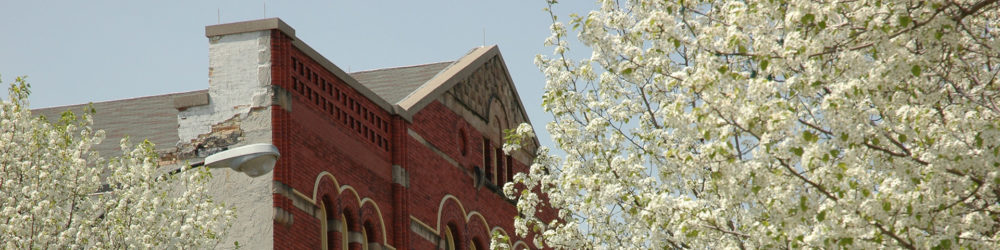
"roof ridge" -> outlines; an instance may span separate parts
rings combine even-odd
[[[403,66],[384,68],[382,68],[366,70],[361,71],[351,72],[349,74],[361,73],[365,73],[384,70],[398,69],[411,68],[426,66],[438,64],[450,63],[454,63],[456,61],[442,61],[440,62],[428,63],[413,65]]]
[[[179,95],[190,94],[198,92],[208,92],[208,89],[201,89],[199,90],[194,90],[177,92],[145,96],[133,97],[124,99],[120,99],[100,101],[83,103],[72,104],[55,106],[36,108],[32,108],[32,111],[67,107],[81,106],[89,104],[93,104],[95,105],[99,104],[120,102],[133,101],[140,99],[145,99],[175,95]]]

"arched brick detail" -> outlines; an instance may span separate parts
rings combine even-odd
[[[370,237],[368,238],[369,242],[377,242],[384,245],[388,243],[385,236],[386,230],[384,223],[384,217],[374,202],[370,202],[366,200],[361,207],[359,216],[362,224],[366,223],[370,224],[373,230],[368,231]]]
[[[464,227],[466,216],[466,212],[463,205],[453,196],[448,195],[442,199],[440,206],[439,204],[438,215],[437,230],[439,231],[443,229],[443,226],[446,222],[451,221],[461,222],[460,225]]]
[[[349,231],[359,232],[361,228],[361,221],[360,217],[361,209],[359,202],[359,198],[352,188],[345,186],[338,197],[339,212],[346,216]]]
[[[473,244],[473,239],[477,240],[481,245],[475,246],[479,249],[487,249],[479,247],[488,247],[490,240],[490,234],[489,225],[485,224],[487,223],[480,213],[474,211],[467,214],[467,220],[465,228],[466,241],[468,241],[468,244]]]
[[[336,181],[330,177],[320,176],[316,184],[315,191],[315,196],[324,201],[328,209],[337,207],[338,200],[336,197],[340,196],[340,191]]]
[[[494,94],[490,96],[489,100],[487,117],[488,121],[488,128],[493,131],[489,131],[488,134],[493,134],[494,131],[499,137],[490,139],[501,142],[503,138],[503,129],[510,129],[512,125],[508,122],[509,120],[505,103],[502,102],[501,99]]]
[[[453,231],[452,232],[456,234],[462,234],[463,237],[466,224],[466,213],[464,208],[457,199],[451,196],[447,196],[442,199],[442,202],[439,207],[439,219],[437,229],[443,239],[444,232],[449,225],[454,226]],[[452,235],[456,237],[456,249],[465,249],[462,241],[466,238]]]
[[[468,124],[469,123],[463,120],[457,119],[453,124],[451,130],[456,132],[455,137],[457,148],[457,154],[453,154],[460,157],[458,160],[464,164],[468,159],[472,150],[472,146],[475,145],[471,139],[470,135],[470,131],[474,131],[474,128]]]

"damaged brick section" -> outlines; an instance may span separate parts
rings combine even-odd
[[[229,146],[237,143],[243,139],[243,130],[241,126],[242,121],[239,114],[229,119],[220,123],[212,125],[210,133],[199,135],[198,138],[192,140],[188,143],[180,145],[172,152],[161,154],[161,166],[165,163],[170,164],[177,163],[177,159],[181,159],[204,158],[210,155],[227,149]]]

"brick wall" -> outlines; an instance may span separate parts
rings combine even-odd
[[[348,221],[350,231],[358,232],[364,223],[372,224],[375,232],[369,232],[376,237],[368,240],[384,244],[383,238],[392,239],[392,217],[390,212],[394,210],[390,193],[392,178],[390,159],[391,142],[388,135],[390,130],[389,113],[374,104],[293,45],[291,37],[274,30],[271,35],[272,45],[272,83],[292,98],[285,104],[273,106],[274,143],[284,155],[275,168],[274,180],[284,184],[310,198],[317,200],[326,199],[325,205],[330,217],[337,218],[346,210],[351,215]],[[322,237],[318,215],[303,212],[290,198],[275,193],[275,206],[287,211],[292,211],[294,222],[292,226],[275,225],[275,248],[282,249],[320,248]],[[317,178],[324,172],[330,173],[332,177],[320,177],[322,183],[337,183],[325,185],[314,194]],[[342,239],[327,239],[332,243]]]
[[[408,159],[410,163],[410,210],[413,216],[425,223],[440,230],[448,223],[455,223],[463,237],[463,248],[476,236],[484,244],[489,244],[490,236],[487,231],[499,226],[516,241],[521,238],[514,236],[513,219],[516,214],[513,204],[496,191],[486,186],[476,187],[474,167],[483,167],[483,134],[471,126],[469,122],[436,100],[414,115],[413,122],[410,128],[430,145],[457,163],[457,167],[425,144],[413,138],[406,141],[411,152]],[[512,160],[513,173],[527,171],[527,166],[516,160]],[[466,133],[466,154],[462,155],[462,142],[459,130]],[[416,236],[410,236],[415,240],[425,240]],[[485,219],[485,225],[478,217]],[[438,218],[441,213],[440,224]]]
[[[321,248],[325,234],[332,249],[339,249],[337,243],[345,241],[356,242],[361,232],[366,230],[368,241],[403,249],[425,249],[438,247],[445,228],[451,227],[460,248],[468,248],[470,243],[485,246],[489,243],[491,231],[500,231],[511,236],[514,241],[531,242],[513,235],[513,219],[516,213],[513,203],[502,196],[495,185],[483,185],[484,154],[495,151],[494,147],[484,149],[484,138],[502,138],[498,131],[481,131],[460,115],[437,100],[426,106],[407,121],[376,104],[324,67],[323,58],[310,58],[311,52],[304,52],[295,39],[277,30],[271,30],[271,76],[275,94],[272,111],[273,142],[282,153],[282,158],[274,168],[275,187],[292,190],[273,193],[273,206],[287,212],[294,218],[289,224],[274,222],[274,248],[284,249]],[[321,232],[324,224],[321,218],[337,221],[346,213],[347,229],[326,222],[329,233]],[[527,166],[523,162],[504,157],[510,164],[513,173],[527,171]],[[502,142],[494,140],[490,146],[500,146]],[[496,174],[509,178],[507,170]],[[356,243],[351,243],[353,249],[361,246]]]

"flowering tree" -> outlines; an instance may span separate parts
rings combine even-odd
[[[157,168],[158,158],[148,140],[132,148],[126,138],[121,141],[123,156],[106,161],[91,149],[103,140],[104,132],[93,129],[90,114],[84,113],[80,119],[70,112],[64,113],[57,123],[51,123],[42,118],[33,117],[28,107],[29,85],[20,77],[9,88],[9,99],[0,103],[0,200],[0,248],[13,249],[40,248],[173,248],[213,245],[229,226],[233,211],[211,201],[205,189],[210,173],[205,168],[191,169],[187,166],[174,174]]]
[[[1000,104],[1000,11],[997,0],[715,1],[599,0],[599,9],[560,23],[550,9],[553,23],[546,45],[554,46],[554,56],[540,56],[535,60],[547,78],[543,107],[556,118],[546,127],[564,157],[551,156],[544,148],[528,174],[515,175],[515,182],[526,186],[516,193],[513,182],[504,189],[517,198],[520,215],[515,224],[520,235],[535,231],[544,245],[561,248],[882,248],[998,248],[1000,237]],[[571,29],[589,57],[573,59],[568,33]],[[542,220],[535,215],[544,206],[559,211],[557,220]],[[532,133],[525,127],[511,137],[513,143]]]

